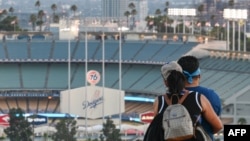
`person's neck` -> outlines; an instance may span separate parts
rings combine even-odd
[[[191,83],[186,82],[185,87],[195,87],[199,86],[199,82],[194,80],[193,79],[193,83],[189,84]]]

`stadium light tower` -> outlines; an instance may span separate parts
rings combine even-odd
[[[169,8],[168,11],[168,15],[172,16],[178,19],[179,16],[183,17],[183,34],[185,34],[185,22],[186,24],[185,19],[185,17],[192,17],[192,22],[191,20],[192,24],[192,34],[193,32],[193,24],[194,26],[193,21],[193,17],[196,16],[196,9],[190,8]],[[174,33],[176,33],[176,25],[174,25]]]
[[[79,20],[78,22],[77,20],[73,22],[73,23],[72,25],[72,21],[69,20],[68,23],[67,28],[61,29],[65,32],[69,34],[67,34],[68,40],[67,38],[68,42],[68,106],[69,104],[68,109],[68,114],[71,115],[70,112],[71,114],[70,109],[70,98],[71,82],[71,40],[75,39],[75,35],[78,35],[79,27],[78,28],[79,24]]]
[[[229,22],[232,21],[232,39],[232,50],[235,51],[235,23],[238,22],[238,31],[239,35],[238,40],[238,51],[240,51],[240,29],[241,25],[244,25],[244,51],[246,51],[246,33],[246,21],[248,16],[247,14],[247,10],[245,9],[224,9],[223,14],[224,19],[228,20],[227,21],[227,48],[229,51],[229,32],[230,26]]]

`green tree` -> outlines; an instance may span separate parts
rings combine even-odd
[[[76,120],[72,119],[74,118],[68,117],[66,117],[62,119],[56,124],[55,129],[56,127],[57,132],[52,135],[52,139],[55,141],[76,141],[75,134],[76,136]]]
[[[200,18],[203,17],[203,13],[205,9],[204,5],[202,4],[198,6],[197,10],[199,13]]]
[[[20,26],[19,28],[17,21],[18,23],[18,20],[16,16],[8,16],[6,17],[0,21],[0,30],[5,31],[10,31],[17,30],[15,31],[20,30],[20,28]]]
[[[12,7],[10,7],[8,11],[10,12],[8,13],[11,13],[12,16],[14,12],[14,8]]]
[[[31,14],[29,20],[29,21],[32,25],[32,28],[34,32],[35,30],[36,24],[37,18],[38,17],[34,14]]]
[[[4,131],[9,139],[11,140],[9,141],[31,141],[31,137],[33,133],[32,127],[31,127],[29,122],[27,121],[23,115],[24,113],[22,109],[20,108],[11,108],[9,112],[9,127],[7,127]]]
[[[39,11],[41,4],[39,0],[37,0],[35,4],[35,7],[39,8],[38,9]]]
[[[155,22],[154,22],[157,28],[157,31],[160,32],[161,32],[162,20],[162,16],[161,15],[162,13],[160,9],[156,9],[155,14]]]
[[[121,137],[120,130],[118,129],[116,129],[116,127],[113,122],[110,118],[107,118],[106,123],[103,123],[103,127],[102,131],[105,137],[106,137],[106,141],[121,141]]]
[[[164,10],[166,13],[167,14],[168,14],[169,4],[168,0],[167,2],[166,0],[165,6],[166,6]]]
[[[165,29],[166,34],[168,31],[168,25],[170,22],[168,15],[168,11],[170,3],[167,1],[165,3],[166,8],[165,6],[164,12],[166,13],[166,14],[163,21],[164,21]]]
[[[127,11],[124,13],[124,17],[125,15],[127,19],[127,28],[129,25],[129,19],[130,13],[131,12]]]
[[[76,5],[72,5],[70,8],[71,11],[73,11],[74,15],[75,18],[75,14],[77,10],[78,9]]]
[[[244,125],[248,123],[247,122],[245,118],[239,118],[237,123],[240,125]]]
[[[57,5],[56,4],[52,4],[51,7],[51,8],[53,12],[53,17],[52,15],[53,19],[53,22],[56,22],[56,16],[55,12],[57,9]]]
[[[8,13],[8,12],[5,8],[0,14],[0,20],[3,20],[6,16]]]
[[[132,30],[135,26],[135,16],[137,13],[136,9],[134,8],[136,8],[134,3],[133,2],[128,5],[128,6],[131,10],[130,14],[132,17],[132,28],[131,28]]]
[[[152,30],[154,25],[154,17],[147,16],[145,19],[146,22],[147,20],[147,26],[149,30]]]
[[[45,15],[44,11],[43,10],[39,10],[37,17],[37,19],[36,23],[39,27],[39,31],[43,30],[42,29],[42,26],[44,22],[43,19],[43,18]]]
[[[229,0],[228,2],[228,6],[232,8],[234,7],[234,2],[235,4],[234,0]]]

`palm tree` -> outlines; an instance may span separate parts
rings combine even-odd
[[[154,25],[154,18],[149,16],[148,15],[145,19],[146,22],[147,20],[147,26],[149,30],[152,30]]]
[[[52,4],[51,7],[51,8],[53,12],[53,22],[55,22],[55,12],[57,9],[57,5],[56,4]]]
[[[133,2],[128,5],[128,6],[131,10],[130,15],[131,13],[133,21],[132,28],[133,29],[135,25],[135,17],[134,17],[137,13],[137,11],[136,11],[134,3]]]
[[[137,13],[136,9],[133,9],[131,12],[131,13],[133,20],[133,29],[135,26],[135,16]]]
[[[40,32],[42,30],[43,20],[43,18],[45,14],[43,10],[41,10],[39,11],[37,16],[38,20],[36,24],[40,27],[39,30]]]
[[[200,17],[202,17],[204,10],[204,5],[202,4],[198,6],[200,7],[197,8],[197,10],[199,13]]]
[[[38,9],[39,11],[41,3],[39,2],[41,1],[37,0],[35,4],[35,7],[39,8]]]
[[[162,13],[160,9],[157,9],[155,12],[156,17],[155,20],[156,18],[155,22],[157,26],[158,31],[159,33],[161,29],[160,28],[162,20],[161,13]]]
[[[8,11],[12,14],[10,15],[13,15],[14,9],[13,7],[10,7]]]
[[[36,24],[37,18],[38,17],[34,14],[31,14],[30,17],[29,21],[31,22],[33,31],[35,31]]]
[[[197,10],[199,13],[199,17],[200,23],[199,21],[200,25],[200,35],[202,31],[201,30],[201,26],[202,28],[205,24],[205,21],[203,21],[202,16],[203,18],[204,6],[202,3],[200,6],[199,4],[199,8],[198,6]]]
[[[124,17],[125,15],[127,19],[127,27],[130,25],[128,25],[130,13],[131,12],[127,11],[124,13]]]
[[[229,0],[228,2],[228,6],[232,8],[233,6],[234,8],[234,2],[235,4],[234,0]]]
[[[165,16],[163,21],[164,21],[165,27],[165,31],[167,34],[168,30],[168,25],[169,21],[167,20],[169,20],[168,15],[168,11],[170,3],[167,1],[166,0],[165,6],[166,6],[164,10],[165,14],[166,12],[166,16]]]
[[[77,10],[77,6],[76,5],[72,5],[70,8],[70,10],[74,12],[74,16],[75,18],[75,13]]]
[[[163,10],[167,13],[165,14],[168,14],[169,3],[168,0],[165,4],[166,8]]]

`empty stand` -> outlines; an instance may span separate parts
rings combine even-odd
[[[149,69],[151,69],[151,68],[145,65],[128,65],[126,70],[123,75],[123,79],[122,81],[127,83],[123,83],[123,89],[128,89],[126,90],[132,89],[136,82],[137,83],[143,83],[139,80],[141,79],[145,76]],[[136,81],[133,80],[138,80]]]
[[[18,64],[12,63],[8,64],[8,63],[4,64],[1,64],[1,68],[5,68],[4,69],[0,69],[0,77],[1,79],[0,84],[2,89],[16,88],[20,88],[21,84],[20,83],[20,76]]]
[[[0,105],[1,113],[8,113],[9,112],[9,108],[7,104],[6,98],[4,97],[2,98],[0,98]]]
[[[48,80],[47,85],[51,87],[49,88],[59,89],[57,88],[62,89],[62,88],[66,89],[68,84],[68,70],[64,68],[67,68],[67,65],[65,64],[51,64],[48,74]]]
[[[138,53],[135,57],[134,60],[141,60],[152,61],[152,59],[151,58],[155,57],[153,56],[158,54],[157,53],[161,50],[162,46],[166,44],[165,42],[145,42],[145,44],[143,44],[143,48],[140,49]]]
[[[47,71],[47,64],[30,64],[26,63],[21,65],[22,71],[21,76],[22,74],[23,86],[27,89],[38,89],[42,87],[40,86],[45,86],[46,75]]]
[[[110,86],[114,88],[117,88],[118,90],[119,86],[120,85],[116,85],[120,82],[118,82],[119,80],[119,65],[115,64],[107,64],[105,68],[106,69],[105,72],[105,77],[109,79],[111,81],[106,81],[106,86]],[[114,87],[115,86],[117,87]]]
[[[30,54],[31,58],[32,59],[49,59],[52,47],[52,42],[48,41],[44,42],[46,41],[32,41],[30,44],[31,52],[30,50],[31,56]]]
[[[28,111],[27,98],[25,97],[19,97],[17,98],[16,99],[17,103],[17,107],[20,108],[26,112]]]
[[[18,108],[17,104],[17,100],[14,98],[7,98],[6,101],[7,104],[9,109],[16,108]]]
[[[28,52],[27,54],[28,50],[27,41],[17,41],[19,42],[8,41],[7,43],[6,41],[6,45],[8,52],[8,54],[9,58],[16,59],[27,59],[28,57]]]
[[[69,45],[68,42],[62,41],[56,41],[54,44],[54,49],[52,59],[67,59],[68,57],[68,49]],[[74,43],[72,40],[70,43],[71,54],[73,49],[73,48],[75,44],[75,40]]]
[[[31,113],[38,113],[38,98],[29,98],[28,101],[28,111],[26,112]]]
[[[3,42],[1,42],[0,45],[0,59],[4,59],[5,57],[5,51],[4,47],[5,43]]]
[[[125,42],[122,47],[122,60],[135,60],[135,57],[138,52],[142,49],[144,44],[145,44],[145,42],[139,41],[134,41],[130,42]],[[120,58],[118,56],[118,53],[116,58]]]
[[[144,113],[149,111],[153,111],[153,103],[149,103],[143,102],[145,103],[141,102],[136,102],[126,101],[125,103],[126,111],[125,109],[126,113],[124,114],[133,113]]]

